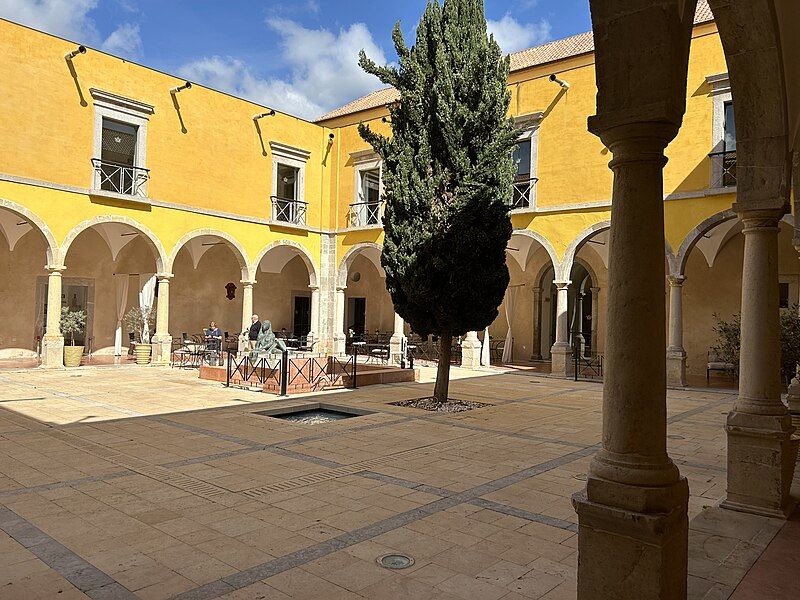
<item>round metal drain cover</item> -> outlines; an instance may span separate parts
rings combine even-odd
[[[378,564],[389,569],[403,569],[411,567],[414,563],[414,559],[408,556],[399,554],[390,554],[379,557],[377,560]]]

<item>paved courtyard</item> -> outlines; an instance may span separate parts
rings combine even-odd
[[[40,370],[0,372],[0,598],[260,598],[502,600],[575,598],[578,525],[569,497],[581,488],[601,431],[601,385],[560,380],[525,371],[488,374],[459,371],[450,395],[492,405],[466,413],[441,415],[389,404],[429,393],[430,383],[379,386],[285,400],[196,380],[196,372],[156,368],[104,367],[53,372]],[[690,598],[727,598],[784,524],[777,520],[743,515],[712,508],[725,492],[725,414],[735,398],[722,390],[669,391],[669,449],[690,484]],[[371,411],[368,415],[321,425],[295,424],[256,414],[259,410],[319,402]],[[377,557],[398,552],[414,558],[412,567],[392,572],[376,564]]]

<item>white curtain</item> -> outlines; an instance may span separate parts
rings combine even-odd
[[[504,349],[502,357],[502,361],[505,365],[511,362],[513,354],[513,340],[511,323],[514,312],[517,288],[512,287],[507,288],[505,310],[508,325],[508,329],[505,341]]]
[[[116,325],[114,352],[115,356],[122,356],[122,322],[127,306],[127,300],[129,288],[129,274],[114,274],[113,277],[115,291]]]
[[[487,327],[484,332],[483,343],[482,341],[480,362],[482,366],[490,366],[491,362],[490,347],[490,343],[489,328]]]
[[[150,343],[150,335],[148,317],[152,311],[155,298],[156,278],[155,274],[150,273],[139,275],[139,306],[144,319],[143,336],[142,343]]]

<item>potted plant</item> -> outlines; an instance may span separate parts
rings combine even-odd
[[[149,364],[152,352],[152,346],[150,343],[150,333],[153,329],[154,323],[154,319],[153,310],[145,311],[138,307],[134,307],[128,311],[123,320],[126,329],[134,333],[134,352],[137,365],[144,365]]]
[[[70,344],[64,346],[64,363],[66,367],[76,367],[80,366],[81,361],[84,349],[83,345],[75,346],[75,335],[84,332],[86,321],[86,313],[83,311],[74,311],[67,307],[63,307],[61,312],[60,327],[62,334],[65,338],[70,340]]]

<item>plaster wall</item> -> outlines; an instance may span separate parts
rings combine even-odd
[[[299,295],[311,297],[308,272],[305,264],[300,257],[296,257],[287,262],[281,273],[268,273],[261,271],[257,273],[257,282],[254,287],[253,300],[254,311],[262,320],[267,319],[271,321],[274,330],[278,331],[284,327],[288,331],[293,331],[294,309],[294,297]]]
[[[366,297],[366,318],[365,327],[368,333],[374,333],[376,329],[382,332],[392,332],[394,325],[394,310],[391,298],[385,286],[385,279],[381,277],[378,271],[371,261],[360,255],[355,257],[348,272],[347,287],[345,291],[345,298]],[[352,279],[355,273],[360,273],[360,280],[356,282]],[[345,331],[351,324],[345,321]]]

